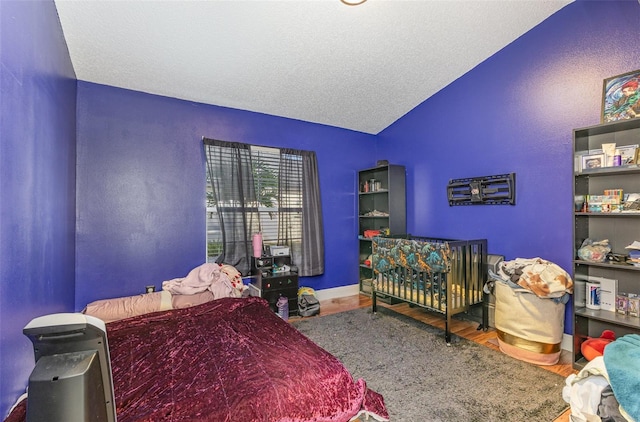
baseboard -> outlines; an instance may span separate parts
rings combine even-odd
[[[350,285],[333,288],[317,290],[315,291],[317,299],[321,301],[356,295],[359,294],[359,285],[357,284]]]
[[[573,348],[573,336],[565,333],[563,336],[561,343],[561,348],[570,352],[572,352]]]
[[[359,294],[359,285],[357,284],[350,285],[333,288],[317,290],[315,292],[318,300],[329,300],[344,297],[351,296]],[[573,346],[573,336],[565,333],[561,341],[561,348],[570,352],[572,352]]]

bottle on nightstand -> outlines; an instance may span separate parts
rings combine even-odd
[[[289,312],[288,301],[289,301],[287,297],[281,296],[280,296],[276,304],[278,310],[278,314],[283,320],[288,321]]]

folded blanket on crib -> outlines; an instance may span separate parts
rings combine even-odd
[[[615,396],[623,410],[636,421],[640,421],[640,335],[634,334],[630,334],[622,337],[607,345],[604,351],[604,361],[607,372],[609,375],[609,380]]]
[[[411,269],[418,272],[448,272],[450,269],[451,252],[448,243],[444,242],[429,242],[413,239],[373,237],[373,268],[376,273],[383,272],[391,268],[398,266]]]

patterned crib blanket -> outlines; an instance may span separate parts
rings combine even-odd
[[[407,268],[417,272],[450,272],[451,252],[448,243],[428,242],[417,239],[389,238],[373,237],[373,249],[372,264],[375,273],[380,273],[399,266]]]
[[[451,263],[451,250],[447,243],[432,242],[416,239],[388,238],[375,237],[373,241],[373,249],[372,264],[375,275],[374,288],[381,292],[389,294],[394,291],[406,300],[423,304],[444,311],[446,307],[446,299],[447,295],[446,278],[443,273],[450,271]],[[411,271],[401,274],[393,270],[398,268],[405,268]],[[426,273],[429,277],[423,277]]]

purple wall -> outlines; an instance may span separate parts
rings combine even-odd
[[[326,249],[325,275],[302,279],[301,284],[320,289],[352,284],[357,281],[357,249],[355,221],[355,170],[375,165],[374,136],[300,121],[184,101],[88,83],[78,82],[77,250],[76,293],[75,303],[78,309],[92,300],[143,293],[145,285],[161,286],[162,281],[185,276],[191,269],[205,262],[205,164],[201,137],[271,146],[316,150],[319,162]]]
[[[21,1],[4,1],[0,2],[0,85],[1,89],[0,124],[0,418],[4,419],[9,408],[24,390],[34,363],[33,347],[21,329],[34,317],[57,312],[74,311],[75,149],[75,134],[76,80],[53,2]]]
[[[604,78],[640,68],[640,4],[636,1],[578,1],[567,6],[422,104],[379,134],[379,156],[407,166],[408,229],[412,234],[458,238],[488,238],[489,253],[506,255],[506,259],[540,257],[550,260],[571,272],[572,253],[572,129],[596,124],[600,122],[602,83]],[[499,174],[516,172],[516,206],[472,206],[448,207],[446,185],[450,179]],[[567,317],[564,331],[571,333],[571,320]]]
[[[543,256],[569,269],[571,262],[571,129],[598,123],[602,80],[606,77],[640,68],[640,6],[637,1],[615,2],[578,1],[574,2],[416,108],[376,137],[315,124],[188,102],[82,82],[76,83],[53,1],[0,1],[0,70],[2,99],[0,117],[0,418],[24,389],[33,364],[33,352],[21,329],[31,318],[48,313],[78,310],[91,300],[142,292],[144,286],[183,275],[204,260],[204,161],[200,140],[202,136],[242,142],[317,150],[320,168],[326,247],[326,274],[302,280],[304,284],[320,289],[352,284],[357,278],[357,249],[355,215],[355,174],[358,169],[371,167],[379,157],[408,167],[408,230],[415,234],[465,238],[488,237],[490,252],[515,257]],[[517,206],[448,207],[445,187],[450,178],[517,172]]]

